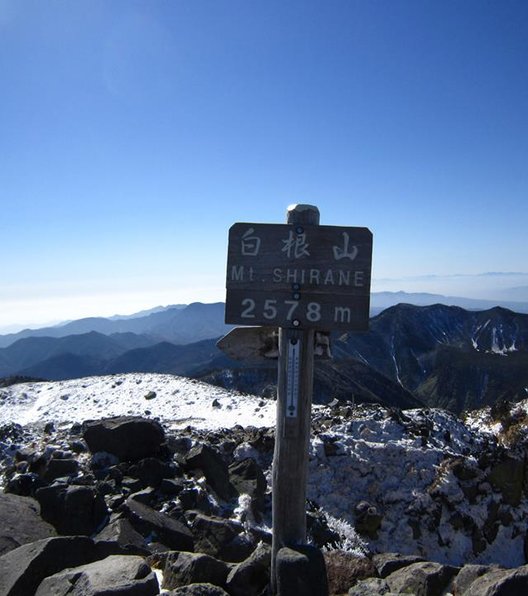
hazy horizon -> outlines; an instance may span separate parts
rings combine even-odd
[[[403,279],[394,278],[380,280],[372,279],[372,293],[388,292],[393,293],[402,292],[410,294],[420,293],[491,301],[528,303],[528,273],[513,272],[505,273],[494,272],[478,274],[469,276],[465,275],[442,276],[432,275]],[[33,319],[16,321],[0,314],[0,334],[14,333],[27,328],[37,328],[55,325],[69,321],[89,317],[102,317],[125,316],[156,308],[179,304],[190,304],[194,302],[212,303],[225,301],[225,289],[200,297],[194,289],[187,292],[153,294],[151,301],[142,296],[137,302],[133,300],[123,301],[123,295],[119,303],[110,304],[106,295],[100,304],[86,296],[84,300],[77,298],[64,299],[57,302],[50,301],[48,309],[42,312],[42,316],[35,315]],[[473,281],[473,287],[467,292],[460,291]],[[37,298],[33,304],[36,311],[42,302]],[[58,313],[54,319],[45,315],[51,312]],[[178,295],[182,299],[170,300],[171,296]],[[68,316],[59,316],[59,312],[71,314]]]

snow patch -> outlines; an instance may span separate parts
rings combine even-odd
[[[57,423],[70,423],[121,415],[138,415],[164,419],[170,428],[180,428],[190,425],[196,428],[230,428],[236,425],[266,427],[274,425],[276,413],[275,401],[263,401],[261,397],[240,394],[190,379],[171,375],[132,373],[127,374],[85,378],[65,381],[25,383],[8,387],[3,390],[6,397],[0,401],[0,419],[3,424],[13,422],[25,425],[50,421]],[[153,391],[157,395],[147,400],[146,395]],[[214,399],[218,405],[212,408]]]

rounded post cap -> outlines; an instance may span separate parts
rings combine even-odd
[[[316,206],[307,204],[290,204],[287,209],[287,223],[305,224],[318,225],[319,223],[320,214],[319,210]]]

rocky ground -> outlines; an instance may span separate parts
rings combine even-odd
[[[51,408],[49,417],[0,424],[0,463],[3,491],[0,495],[0,595],[96,594],[147,595],[158,593],[248,596],[268,593],[270,555],[271,465],[274,443],[273,428],[230,424],[231,428],[179,426],[164,419],[131,415],[88,421],[57,418]],[[463,420],[441,410],[399,410],[370,406],[341,406],[314,409],[308,491],[307,522],[311,544],[324,551],[330,594],[452,594],[457,595],[526,594],[528,589],[527,530],[526,405],[506,405],[470,414]],[[143,390],[144,403],[152,412],[161,392]],[[217,417],[224,398],[209,396],[209,407]],[[311,594],[285,585],[282,594]],[[296,558],[302,570],[304,554],[285,553]],[[4,407],[13,396],[3,393]]]

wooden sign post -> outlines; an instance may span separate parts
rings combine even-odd
[[[237,223],[230,228],[227,271],[226,324],[279,326],[278,359],[277,416],[273,468],[272,505],[273,527],[272,562],[272,587],[275,594],[277,588],[276,555],[283,546],[295,547],[306,543],[306,486],[313,386],[314,338],[316,330],[343,329],[361,331],[368,329],[372,246],[372,233],[366,228],[319,226],[319,209],[310,205],[295,205],[288,208],[286,224],[263,224]]]
[[[285,546],[306,544],[306,488],[311,420],[311,411],[313,387],[314,343],[314,329],[279,328],[279,353],[277,395],[277,414],[272,477],[272,558],[271,577],[272,589],[275,594],[277,587],[276,560],[278,551]],[[289,209],[287,213],[287,222],[294,226],[319,225],[319,212],[316,207],[296,206]]]

